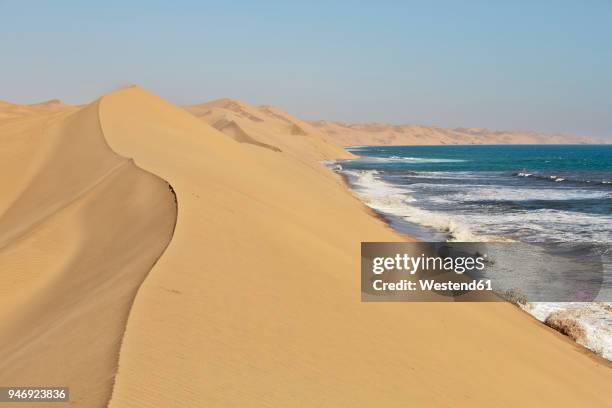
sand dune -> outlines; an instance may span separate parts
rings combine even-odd
[[[456,128],[450,129],[433,126],[413,125],[395,125],[380,123],[354,124],[346,124],[337,122],[321,121],[311,121],[310,124],[321,132],[329,140],[342,146],[371,145],[429,145],[452,144],[579,144],[606,143],[596,138],[556,134],[548,134],[533,132],[497,131],[481,128]]]
[[[279,150],[306,164],[311,164],[320,160],[331,159],[349,158],[354,157],[336,144],[328,142],[320,132],[305,122],[275,108],[268,106],[257,107],[249,105],[243,102],[226,98],[205,103],[186,107],[187,110],[222,132],[239,141]]]
[[[507,304],[360,303],[360,242],[402,240],[345,189],[337,176],[317,162],[324,158],[349,157],[308,125],[270,107],[255,108],[229,100],[191,109],[199,118],[137,87],[114,92],[81,110],[56,113],[51,124],[42,117],[11,119],[1,130],[3,156],[16,149],[21,156],[6,164],[1,174],[19,175],[2,197],[2,293],[13,294],[2,304],[0,383],[64,383],[73,387],[83,406],[127,407],[275,406],[392,407],[419,406],[609,406],[612,399],[610,363],[586,353],[563,336]],[[222,119],[239,127],[240,135],[214,128]],[[20,175],[18,161],[31,161],[31,169]],[[179,204],[176,208],[166,182],[172,186]]]
[[[587,356],[566,339],[505,304],[362,304],[359,300],[359,240],[399,240],[386,227],[363,211],[362,205],[337,185],[334,174],[318,172],[287,155],[234,142],[156,97],[136,88],[108,95],[101,102],[101,120],[110,144],[123,155],[133,156],[139,165],[169,181],[176,189],[179,202],[178,224],[171,244],[142,287],[130,316],[111,407],[196,406],[344,406],[519,405],[530,399],[535,404],[579,405],[587,401],[593,405],[607,405],[610,395],[608,384],[612,374],[605,362]],[[501,376],[504,382],[490,381]]]
[[[257,140],[249,135],[239,124],[232,120],[229,121],[224,119],[220,119],[214,123],[214,127],[235,140],[242,143],[248,143],[256,146],[263,147],[269,149],[280,153],[281,149],[275,146],[257,141]]]
[[[77,406],[104,407],[110,396],[121,342],[129,310],[137,289],[170,240],[176,213],[173,197],[164,181],[136,167],[133,162],[112,152],[105,143],[98,120],[98,103],[84,109],[55,115],[0,122],[0,171],[3,187],[0,193],[0,385],[38,385],[71,386],[71,399]]]
[[[52,99],[45,101],[28,105],[31,108],[38,110],[46,110],[55,111],[65,109],[73,106],[67,104],[62,101],[58,99]]]
[[[17,118],[25,116],[38,115],[45,113],[51,113],[72,108],[73,106],[66,104],[60,100],[56,99],[28,105],[23,105],[2,101],[0,101],[0,120],[11,118]]]

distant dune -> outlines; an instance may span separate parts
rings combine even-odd
[[[122,408],[298,406],[365,407],[448,406],[608,406],[612,398],[610,365],[507,303],[361,303],[360,298],[360,241],[405,241],[371,213],[320,160],[352,156],[329,142],[315,127],[270,107],[253,107],[228,99],[190,107],[192,114],[136,86],[113,92],[83,107],[63,107],[53,111],[9,104],[0,125],[0,295],[0,385],[69,385],[73,406]]]
[[[346,124],[337,122],[321,121],[311,121],[310,124],[321,132],[329,140],[341,146],[370,145],[433,145],[456,144],[583,144],[604,143],[603,141],[595,138],[555,134],[549,134],[530,132],[497,131],[481,128],[461,128],[447,129],[434,126],[412,125],[395,125],[380,123],[358,124]]]
[[[334,143],[328,142],[323,134],[308,123],[290,115],[276,108],[268,106],[255,107],[237,100],[225,98],[197,105],[184,107],[190,112],[214,127],[237,141],[286,153],[302,161],[310,163],[314,160],[352,158],[352,155]]]
[[[18,118],[20,117],[54,112],[65,109],[72,107],[57,99],[47,101],[28,105],[16,104],[0,100],[0,120],[5,119]]]
[[[275,107],[267,106],[252,106],[237,100],[225,98],[209,102],[185,107],[189,111],[219,130],[241,142],[281,149],[283,144],[288,151],[293,150],[285,144],[304,144],[298,147],[299,156],[303,157],[310,148],[303,148],[309,144],[328,158],[347,155],[328,145],[346,146],[363,145],[433,145],[456,144],[583,144],[606,143],[598,138],[530,132],[495,131],[483,128],[460,128],[448,129],[434,126],[414,125],[393,125],[381,123],[355,124],[345,124],[338,122],[301,120]],[[289,138],[290,135],[301,135],[307,138]]]

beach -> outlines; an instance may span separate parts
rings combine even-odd
[[[73,405],[86,407],[331,406],[373,407],[438,406],[612,406],[612,365],[508,303],[361,303],[360,298],[360,242],[400,242],[412,238],[397,232],[365,205],[323,161],[352,159],[356,156],[333,143],[315,126],[269,106],[257,107],[228,99],[182,108],[136,86],[116,90],[83,107],[52,103],[41,106],[0,105],[0,168],[4,187],[0,194],[0,314],[0,385],[69,385]]]

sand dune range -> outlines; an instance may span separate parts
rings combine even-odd
[[[186,106],[185,109],[210,125],[236,140],[243,143],[248,143],[281,151],[308,165],[319,160],[330,159],[346,159],[355,157],[337,145],[326,140],[323,134],[309,124],[274,107],[268,106],[255,107],[234,99],[224,98],[196,105]]]
[[[50,171],[58,176],[36,186],[44,165],[22,177],[1,205],[24,213],[7,218],[8,231],[16,231],[20,219],[39,215],[30,201],[67,203],[29,232],[20,233],[1,251],[3,293],[15,293],[9,283],[20,280],[22,296],[7,299],[6,307],[21,311],[0,327],[1,382],[23,382],[35,376],[38,383],[69,383],[82,406],[109,407],[294,406],[517,406],[529,401],[538,406],[606,406],[612,398],[610,363],[587,353],[558,333],[542,326],[509,304],[361,304],[359,297],[359,242],[403,240],[364,207],[319,160],[330,158],[333,150],[324,139],[290,131],[292,123],[250,112],[260,120],[238,121],[247,135],[280,151],[242,142],[141,88],[133,87],[109,94],[78,112],[57,114],[58,134],[68,137],[68,118],[78,119],[77,135],[101,135],[109,146],[88,144],[63,160],[65,172]],[[42,124],[11,120],[9,131],[2,127],[2,137],[31,138]],[[78,172],[85,187],[110,170],[118,169],[74,203],[69,202],[82,189],[64,181]],[[40,154],[41,162],[60,155],[67,147]],[[174,233],[162,256],[151,266],[168,241],[176,218]],[[227,110],[218,111],[216,120],[233,117]],[[3,174],[18,174],[16,167],[5,167]],[[79,152],[90,147],[96,152],[80,157]],[[23,158],[40,157],[24,148]],[[178,203],[176,208],[167,183],[174,189]],[[37,194],[53,181],[53,191]],[[38,372],[28,359],[39,358]],[[65,358],[64,348],[80,360]],[[69,284],[68,299],[63,291],[60,284]]]
[[[482,128],[444,128],[437,126],[432,126],[408,124],[396,125],[384,123],[364,123],[350,124],[318,120],[308,122],[329,140],[341,146],[374,145],[418,145],[471,144],[588,144],[607,143],[605,140],[591,137],[523,131],[499,131]]]

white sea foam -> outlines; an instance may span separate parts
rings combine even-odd
[[[407,221],[435,229],[448,234],[451,240],[458,241],[488,241],[501,240],[501,238],[488,235],[477,235],[471,231],[467,224],[458,219],[451,218],[444,214],[418,208],[409,204],[415,201],[410,195],[411,191],[407,188],[392,185],[380,179],[376,170],[351,170],[343,172],[350,176],[351,182],[354,189],[363,201],[370,207],[379,212],[399,217]]]
[[[561,313],[565,320],[576,322],[585,334],[575,339],[578,343],[607,359],[612,361],[612,303],[608,302],[576,303],[578,302],[534,302],[519,306],[540,321],[545,322],[554,313]]]
[[[445,192],[432,198],[432,201],[443,202],[450,202],[489,201],[509,201],[542,200],[550,201],[557,200],[562,201],[570,199],[594,199],[605,198],[609,196],[608,192],[592,190],[578,189],[542,188],[523,188],[506,186],[494,185],[473,184],[467,185],[445,184],[431,184],[431,188],[437,189],[444,188]],[[429,184],[424,182],[422,185]]]
[[[491,234],[504,236],[511,235],[519,236],[526,241],[577,242],[609,242],[612,217],[577,213],[550,209],[542,209],[529,211],[494,213],[471,213],[467,215],[456,216],[464,219],[466,224],[470,225],[475,234]]]
[[[369,206],[380,212],[396,216],[410,222],[435,229],[449,234],[453,240],[491,241],[508,240],[500,237],[514,236],[528,241],[609,242],[612,223],[612,216],[597,214],[580,213],[553,209],[540,209],[525,211],[475,211],[449,212],[448,208],[459,202],[465,203],[483,201],[501,202],[505,201],[540,200],[597,199],[607,197],[609,193],[594,190],[508,187],[496,185],[466,185],[414,183],[409,186],[388,183],[379,177],[383,174],[373,170],[351,170],[342,172],[350,176],[354,189]],[[416,175],[411,174],[410,178],[429,177],[454,177],[467,178],[468,174],[455,174],[447,172],[421,172]],[[413,195],[418,191],[423,192],[428,190],[433,193],[419,199],[419,204],[428,203],[434,207],[442,205],[443,211],[419,208],[416,204]],[[438,190],[445,193],[437,194]]]
[[[568,188],[554,188],[507,186],[489,183],[487,175],[480,174],[476,177],[468,172],[457,174],[445,172],[420,172],[408,175],[413,182],[410,186],[419,196],[419,204],[434,209],[438,208],[456,223],[470,226],[471,233],[477,235],[513,236],[530,241],[550,240],[555,241],[585,241],[610,242],[612,227],[612,216],[608,215],[547,208],[525,210],[516,203],[534,201],[557,202],[562,203],[567,200],[598,200],[610,197],[610,192],[595,190]],[[507,211],[500,207],[496,209],[465,207],[472,204],[480,207],[498,204],[507,203],[510,207]],[[457,179],[463,180],[474,179],[470,184],[456,183]],[[500,176],[490,176],[496,179]],[[401,180],[402,176],[396,176]],[[458,210],[448,211],[454,208]]]
[[[422,163],[453,163],[464,162],[467,160],[454,159],[432,158],[409,157],[395,156],[388,157],[365,157],[353,160],[346,160],[349,162],[353,161],[357,161],[360,163],[391,163],[396,162],[415,163],[413,164]]]

